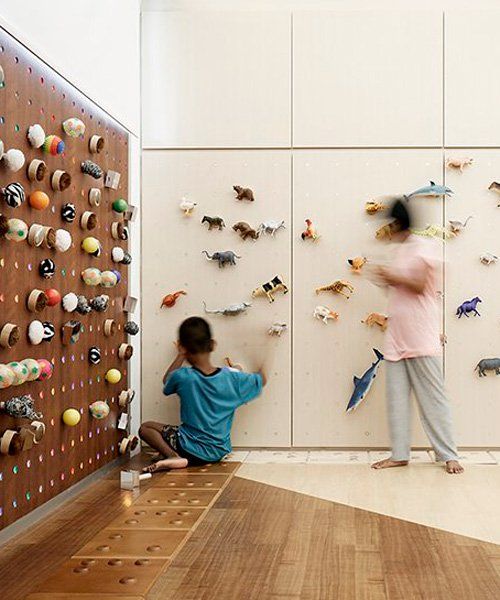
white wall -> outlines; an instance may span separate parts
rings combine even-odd
[[[140,125],[140,0],[52,0],[45,2],[34,0],[1,0],[0,5],[0,25],[5,24],[7,29],[43,60],[49,64],[133,133],[139,135]]]
[[[157,304],[164,289],[178,286],[168,277],[182,274],[183,285],[191,285],[189,299],[180,310],[150,315],[143,334],[155,336],[164,323],[170,337],[185,314],[195,311],[218,275],[190,254],[218,235],[203,231],[198,220],[206,213],[257,223],[260,218],[286,218],[288,228],[279,239],[282,265],[292,265],[291,333],[279,342],[280,353],[292,353],[292,371],[284,374],[285,361],[271,375],[273,394],[263,399],[262,406],[271,401],[281,406],[274,415],[256,408],[235,424],[237,444],[279,446],[287,436],[276,436],[271,423],[280,414],[295,446],[388,446],[382,376],[364,406],[350,416],[344,413],[354,374],[360,375],[372,360],[371,348],[381,345],[381,333],[359,323],[368,311],[384,311],[384,296],[350,273],[346,260],[353,255],[380,256],[384,250],[372,235],[379,223],[363,213],[364,202],[380,194],[408,192],[432,179],[449,183],[458,192],[453,200],[427,202],[422,224],[464,218],[472,211],[476,219],[460,238],[447,243],[444,322],[450,333],[445,362],[459,445],[500,446],[494,424],[500,416],[495,379],[478,380],[472,369],[482,356],[500,355],[494,310],[500,290],[492,265],[489,271],[478,263],[479,249],[500,252],[494,245],[496,200],[486,188],[495,177],[500,84],[493,74],[500,46],[493,27],[500,15],[496,10],[471,10],[499,6],[490,2],[422,2],[412,11],[398,0],[371,3],[368,11],[363,2],[317,1],[230,2],[243,11],[228,11],[229,3],[217,0],[208,5],[221,11],[204,12],[205,2],[146,0],[143,31],[144,65],[145,88],[144,107],[145,171],[145,216],[152,225],[160,214],[174,227],[172,236],[151,237],[145,249],[144,294]],[[214,320],[221,342],[243,361],[249,354],[245,344],[249,318],[256,319],[251,345],[255,344],[261,313],[230,322]],[[289,207],[266,196],[266,186],[274,190],[281,173],[277,168],[263,178],[270,146],[276,155],[291,158],[291,187],[282,186]],[[241,206],[231,197],[230,184],[237,183],[250,154],[257,170],[249,171],[243,185],[258,186],[260,194],[255,206]],[[218,281],[225,290],[250,291],[248,275],[262,268],[252,251],[252,265],[242,264]],[[485,317],[480,321],[456,322],[455,306],[478,292],[486,296]],[[353,279],[357,290],[349,302],[337,297],[315,297],[313,288],[340,278]],[[462,175],[444,169],[445,156],[472,154],[477,162]],[[338,323],[325,326],[310,317],[315,304],[327,304],[342,314]],[[183,193],[190,193],[199,204],[197,215],[187,225],[176,207]],[[304,243],[299,238],[305,217],[312,217],[323,237],[315,246]],[[174,416],[157,391],[145,407],[149,418]],[[156,381],[167,355],[142,364],[145,381]],[[249,81],[249,93],[228,89],[228,76],[237,71],[236,82]],[[238,249],[237,240],[227,231],[219,237],[221,249]],[[162,99],[167,107],[182,105],[182,120],[175,110],[162,110]],[[251,48],[266,48],[270,58],[267,62]],[[289,54],[290,62],[279,71],[278,58]],[[426,442],[419,427],[415,432],[414,444]],[[271,108],[268,119],[260,117],[266,100]],[[181,256],[176,266],[164,261],[165,256]],[[245,37],[244,18],[250,19],[250,40]],[[278,23],[270,51],[268,31]],[[259,251],[273,248],[261,239],[256,245]],[[220,36],[230,30],[231,50]],[[216,33],[207,50],[207,30]],[[290,120],[290,137],[285,136],[284,121]],[[480,233],[487,224],[488,239]],[[204,148],[202,161],[196,148]],[[267,343],[263,331],[260,345]]]

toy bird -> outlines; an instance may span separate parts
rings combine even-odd
[[[305,230],[301,233],[301,236],[302,240],[311,239],[315,242],[320,237],[317,232],[316,228],[313,225],[312,221],[309,219],[305,219],[306,226],[307,226]]]
[[[179,205],[180,209],[183,211],[185,216],[191,216],[192,212],[196,206],[198,204],[194,202],[187,199],[187,198],[183,197]]]
[[[184,295],[188,294],[183,290],[181,290],[174,293],[168,294],[163,298],[161,304],[160,308],[167,307],[169,308],[174,306],[175,305],[177,300],[180,295]]]

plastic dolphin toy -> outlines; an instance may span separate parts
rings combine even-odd
[[[439,185],[432,181],[430,181],[430,185],[420,188],[414,191],[410,194],[406,196],[407,201],[410,197],[421,196],[430,196],[434,197],[443,196],[449,196],[454,193],[451,189],[443,185]]]
[[[377,359],[363,375],[361,378],[354,376],[353,381],[354,385],[354,389],[346,409],[346,413],[353,410],[364,400],[370,389],[376,376],[380,363],[384,358],[383,354],[375,348],[372,349],[377,357]]]

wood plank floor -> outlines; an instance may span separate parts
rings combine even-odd
[[[498,600],[500,596],[500,547],[431,528],[243,479],[236,476],[194,534],[148,594],[148,600],[345,600]]]

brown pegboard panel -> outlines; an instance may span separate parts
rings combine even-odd
[[[9,218],[20,218],[29,225],[36,223],[69,230],[73,239],[73,246],[65,253],[30,246],[26,241],[16,243],[0,238],[0,327],[7,322],[18,324],[21,340],[11,349],[0,348],[0,364],[27,358],[46,358],[55,365],[52,379],[27,383],[0,391],[0,402],[24,394],[31,394],[36,402],[36,410],[43,412],[46,434],[40,443],[16,456],[0,455],[0,528],[5,527],[118,456],[118,441],[124,436],[116,428],[119,412],[117,394],[127,387],[127,361],[118,359],[118,346],[128,339],[122,328],[128,317],[123,311],[123,300],[128,290],[128,267],[112,262],[111,251],[115,245],[127,249],[128,242],[114,240],[111,235],[111,224],[122,219],[111,208],[112,202],[120,197],[128,201],[128,133],[104,112],[0,27],[0,63],[5,75],[5,83],[0,85],[0,137],[6,149],[17,148],[24,153],[27,162],[22,169],[13,173],[0,161],[0,188],[14,181],[22,184],[27,195],[36,190],[43,190],[50,198],[50,206],[42,211],[31,208],[27,201],[18,208],[11,208],[0,199],[0,213]],[[63,295],[71,291],[89,298],[102,294],[111,296],[107,312],[82,315],[64,312],[61,306],[48,307],[40,314],[30,313],[26,307],[26,297],[33,288],[55,288]],[[39,122],[47,135],[56,134],[62,138],[66,147],[63,155],[53,156],[29,145],[26,135],[29,126]],[[80,278],[81,270],[93,265],[102,270],[119,270],[121,282],[114,288],[87,287]],[[87,159],[95,161],[106,174],[108,169],[121,173],[119,189],[103,188],[103,179],[97,180],[81,172],[81,163]],[[28,324],[34,319],[51,322],[55,328],[54,339],[36,346],[30,344],[27,335]],[[64,347],[61,342],[61,325],[72,318],[82,322],[84,330],[76,344]],[[86,125],[84,139],[73,138],[63,133],[62,122],[71,117],[79,117]],[[45,160],[48,172],[42,182],[31,182],[27,175],[27,167],[33,158]],[[50,177],[59,168],[71,174],[71,186],[64,191],[52,191]],[[90,416],[87,406],[98,399],[108,401],[111,409],[108,417],[99,421]],[[98,238],[102,245],[101,257],[90,256],[80,249],[81,242],[87,234]],[[79,228],[80,216],[85,210],[97,213],[99,226],[90,233]],[[39,261],[48,257],[56,263],[56,273],[52,279],[44,280],[38,273]],[[60,417],[68,406],[81,411],[81,421],[75,428],[64,425]],[[0,414],[0,436],[6,429],[29,425],[30,421]],[[73,223],[63,222],[60,208],[68,201],[76,205],[77,217]],[[107,384],[103,376],[111,366],[122,371],[122,380],[116,385]],[[89,141],[93,135],[103,136],[106,145],[98,155],[90,152]],[[101,348],[102,363],[92,366],[88,360],[88,350],[92,345]],[[107,338],[103,332],[104,319],[114,319],[117,325],[116,334]],[[99,208],[89,204],[89,189],[97,187],[102,191]]]

